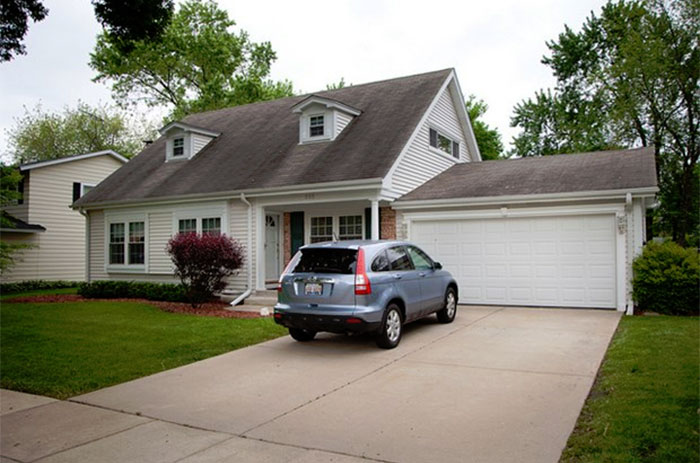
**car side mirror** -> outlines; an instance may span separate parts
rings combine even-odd
[[[442,264],[438,262],[434,262],[434,269],[437,270],[441,270],[443,268]]]

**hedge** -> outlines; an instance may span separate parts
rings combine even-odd
[[[670,315],[698,315],[700,302],[699,288],[700,282],[700,262],[698,251],[693,248],[684,248],[671,241],[667,241],[662,243],[650,242],[645,246],[642,253],[633,263],[633,298],[638,308],[644,311],[650,311]]]
[[[81,283],[78,289],[78,293],[84,297],[89,298],[137,298],[157,301],[178,302],[189,302],[187,292],[184,286],[177,284],[153,283],[129,281],[95,281],[88,283]]]
[[[79,286],[80,282],[64,281],[29,280],[11,283],[4,283],[0,284],[0,293],[5,294],[9,294],[26,292],[40,290],[48,290],[70,288]]]

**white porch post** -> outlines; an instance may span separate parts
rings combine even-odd
[[[379,240],[379,204],[378,200],[371,200],[371,240]]]

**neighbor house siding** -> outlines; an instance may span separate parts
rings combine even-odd
[[[468,161],[469,157],[466,147],[465,138],[460,125],[450,92],[449,86],[443,91],[435,105],[431,110],[426,120],[421,126],[417,135],[411,142],[404,155],[399,161],[390,179],[391,190],[399,195],[406,194],[455,164],[457,160],[444,153],[439,152],[430,146],[429,137],[429,129],[434,128],[442,131],[460,143],[460,161]]]
[[[27,212],[27,219],[29,223],[42,225],[47,230],[34,240],[38,247],[28,250],[8,275],[3,275],[3,281],[17,281],[29,279],[62,280],[81,281],[85,279],[85,218],[77,211],[70,209],[73,199],[73,182],[96,185],[124,164],[108,154],[34,169],[30,171],[31,187],[25,185]]]

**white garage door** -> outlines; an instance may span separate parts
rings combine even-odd
[[[614,216],[610,215],[590,216],[417,221],[411,223],[411,240],[423,248],[455,276],[460,286],[460,303],[568,307],[616,308],[615,237]]]

